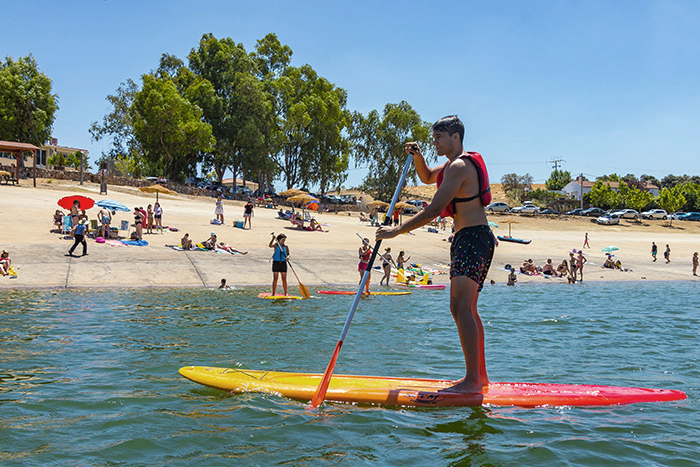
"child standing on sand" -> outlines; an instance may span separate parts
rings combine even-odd
[[[590,248],[588,233],[585,233],[585,237],[584,241],[583,248],[587,247]]]
[[[671,252],[669,244],[667,244],[666,247],[664,254],[664,258],[666,259],[666,263],[670,263],[670,254]]]

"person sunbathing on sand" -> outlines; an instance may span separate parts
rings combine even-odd
[[[559,266],[558,266],[556,270],[559,276],[559,277],[563,277],[569,274],[569,267],[566,259],[565,258]]]
[[[234,253],[242,254],[243,255],[247,254],[247,252],[243,252],[234,248],[227,244],[223,242],[219,242],[218,247],[223,250],[233,254]]]

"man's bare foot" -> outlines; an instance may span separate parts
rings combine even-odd
[[[488,383],[484,384],[480,382],[469,382],[464,379],[462,379],[454,385],[444,389],[439,392],[459,393],[472,394],[479,394],[483,393],[483,388],[488,385]]]

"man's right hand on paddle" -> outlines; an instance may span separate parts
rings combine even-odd
[[[391,226],[383,226],[376,230],[375,237],[376,241],[393,238],[397,236],[399,232],[398,228]]]
[[[407,142],[405,145],[405,149],[407,154],[414,154],[414,156],[418,156],[423,157],[422,153],[419,146],[417,142]]]

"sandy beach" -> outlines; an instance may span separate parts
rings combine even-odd
[[[302,283],[311,287],[338,285],[356,286],[359,279],[357,268],[358,233],[374,243],[373,228],[359,221],[358,213],[313,213],[328,233],[301,231],[292,227],[290,222],[278,219],[276,210],[256,207],[250,231],[232,227],[234,221],[243,219],[243,202],[224,201],[225,225],[210,225],[210,219],[214,218],[214,198],[179,195],[160,195],[159,199],[164,211],[163,224],[181,230],[142,236],[150,244],[145,247],[115,247],[88,239],[88,257],[69,257],[67,253],[73,242],[54,230],[52,217],[60,197],[81,193],[96,200],[107,198],[119,201],[131,208],[154,203],[156,197],[129,187],[110,186],[108,196],[100,196],[98,184],[39,180],[36,189],[28,179],[19,186],[0,185],[0,248],[8,250],[18,278],[0,277],[0,289],[40,288],[159,287],[216,287],[224,277],[231,286],[263,286],[271,283],[271,250],[268,245],[272,232],[286,234],[291,252],[290,260]],[[494,214],[488,218],[500,226],[495,234],[508,235],[508,219],[518,222],[511,225],[513,237],[533,240],[529,245],[500,242],[488,278],[502,285],[506,280],[505,264],[517,266],[530,257],[540,267],[550,257],[556,266],[573,249],[582,248],[585,232],[589,234],[591,248],[584,251],[588,260],[584,273],[584,281],[693,280],[691,260],[693,252],[700,250],[700,222],[623,221],[617,226],[600,226],[590,218],[542,217]],[[391,246],[394,257],[404,249],[411,262],[448,272],[449,251],[448,230],[431,233],[424,227],[409,235],[402,235],[381,245]],[[202,242],[214,231],[220,240],[249,254],[233,255],[199,251],[175,251],[165,245],[177,245],[186,231],[195,242]],[[628,271],[601,269],[605,256],[600,249],[612,245],[619,247],[614,253]],[[566,283],[564,279],[519,275],[519,283],[537,282]],[[121,220],[133,221],[132,213],[118,212],[114,217],[117,226]],[[658,262],[652,262],[650,252],[652,240],[659,246]],[[671,249],[671,263],[664,262],[663,253],[667,243]],[[434,276],[434,283],[448,283],[448,274]],[[295,277],[289,272],[290,293],[297,291]],[[372,287],[377,289],[381,273],[377,270],[372,277]],[[95,219],[99,208],[88,210],[88,217]]]

